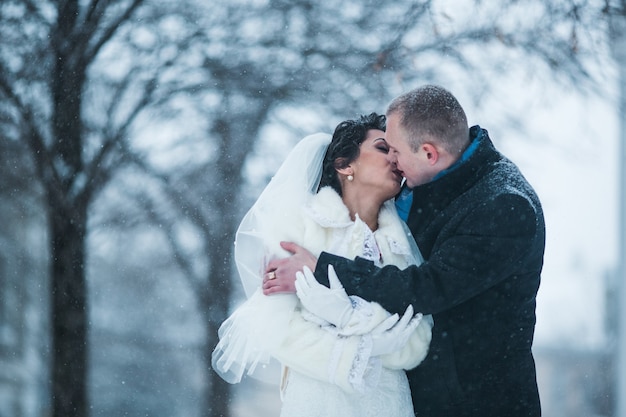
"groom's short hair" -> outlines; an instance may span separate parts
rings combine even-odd
[[[412,90],[395,98],[389,105],[386,113],[388,117],[393,114],[400,115],[400,124],[407,134],[409,139],[409,144],[415,152],[422,143],[435,142],[443,147],[452,154],[460,154],[465,148],[469,139],[469,129],[466,114],[458,101],[448,90],[436,85],[426,85]]]

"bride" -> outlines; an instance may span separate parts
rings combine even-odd
[[[358,256],[375,262],[379,266],[392,264],[402,268],[422,262],[422,258],[411,236],[396,212],[392,199],[399,192],[402,178],[387,160],[388,146],[384,138],[385,115],[372,114],[338,124],[332,137],[322,134],[306,137],[295,147],[242,221],[236,236],[235,260],[248,299],[220,326],[220,340],[213,353],[212,366],[222,378],[231,383],[238,383],[244,374],[269,377],[280,383],[282,401],[281,417],[334,416],[369,416],[410,417],[414,415],[405,369],[412,369],[425,358],[431,338],[432,318],[414,313],[410,305],[401,319],[385,311],[380,305],[346,294],[331,267],[329,274],[332,302],[329,302],[328,288],[322,289],[308,269],[298,274],[296,294],[263,295],[260,288],[267,261],[286,254],[280,246],[281,241],[296,242],[315,254],[324,251],[350,258]],[[279,362],[281,372],[270,373]]]

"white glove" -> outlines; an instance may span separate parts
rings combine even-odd
[[[384,321],[371,332],[372,346],[371,356],[379,356],[391,353],[401,349],[406,345],[411,335],[422,320],[423,314],[419,313],[413,316],[413,308],[410,304],[399,321],[396,313]]]
[[[340,328],[348,323],[353,311],[353,305],[337,276],[331,264],[328,269],[329,288],[319,283],[309,268],[305,266],[302,272],[298,271],[296,274],[296,279],[295,283],[296,293],[302,304],[306,309],[315,315]]]

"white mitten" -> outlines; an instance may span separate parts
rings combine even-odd
[[[402,349],[407,342],[414,331],[421,321],[423,316],[420,312],[413,317],[413,308],[410,304],[399,321],[396,313],[384,321],[371,333],[372,347],[371,356],[379,356],[388,354],[396,351]]]
[[[337,276],[331,264],[328,268],[328,275],[330,286],[329,288],[319,283],[309,268],[305,266],[302,272],[297,272],[295,281],[296,293],[302,304],[307,310],[326,321],[340,328],[349,322],[353,311],[352,303]]]

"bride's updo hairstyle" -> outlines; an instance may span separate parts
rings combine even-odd
[[[360,155],[360,146],[365,139],[368,130],[386,130],[386,119],[385,115],[379,115],[375,112],[368,115],[362,115],[358,118],[341,122],[336,128],[334,132],[330,143],[325,154],[322,166],[322,174],[318,190],[325,186],[331,186],[341,197],[342,191],[337,170],[347,167],[351,163]]]

